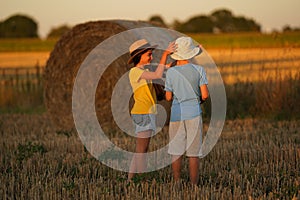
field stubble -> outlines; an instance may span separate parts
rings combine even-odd
[[[0,190],[0,196],[6,199],[135,199],[266,199],[285,199],[300,198],[300,121],[274,121],[251,119],[227,120],[221,137],[211,153],[200,161],[200,181],[198,187],[194,187],[188,184],[188,170],[187,161],[183,166],[182,182],[176,184],[172,180],[172,173],[170,167],[144,174],[129,185],[126,181],[126,173],[113,170],[99,162],[86,151],[79,138],[75,132],[60,132],[54,129],[46,114],[41,115],[0,115],[0,133],[2,138],[0,148],[0,179],[1,183]],[[106,135],[123,149],[130,149],[132,145],[132,139],[122,131]],[[153,151],[166,143],[168,138],[166,128],[151,140],[150,151]],[[204,127],[207,129],[207,122]]]
[[[193,187],[188,184],[188,168],[185,163],[183,170],[183,181],[176,185],[172,180],[172,173],[170,167],[146,174],[135,180],[135,184],[126,184],[126,173],[113,170],[103,165],[94,158],[85,150],[76,133],[59,131],[55,130],[46,114],[38,115],[15,115],[1,114],[0,119],[0,132],[1,136],[0,159],[1,180],[0,196],[9,199],[39,199],[43,198],[64,199],[77,199],[81,198],[92,199],[216,199],[290,199],[294,197],[300,198],[300,149],[299,120],[283,121],[270,121],[263,119],[243,119],[227,120],[221,137],[214,149],[208,156],[201,160],[200,171],[200,182],[198,187]],[[228,104],[227,113],[234,118],[241,118],[256,109],[254,113],[266,113],[279,116],[297,114],[299,109],[300,75],[299,71],[300,61],[300,49],[290,49],[269,48],[265,49],[215,49],[207,50],[217,64],[225,84]],[[114,143],[125,149],[132,150],[134,139],[127,136],[123,133],[115,132],[108,135]],[[159,148],[167,143],[167,128],[152,139],[150,151]],[[31,98],[26,100],[27,91],[21,97],[19,92],[10,95],[16,99],[24,99],[29,102],[34,102]],[[43,105],[41,96],[43,92],[40,88],[35,95]],[[25,67],[28,60],[22,57],[20,67]],[[37,62],[35,56],[30,56],[33,67]],[[9,93],[5,91],[0,94],[6,97]],[[41,67],[44,61],[38,61]],[[36,102],[33,107],[37,106]]]

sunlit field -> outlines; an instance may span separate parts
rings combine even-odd
[[[2,139],[0,146],[0,198],[5,199],[177,199],[294,199],[300,199],[300,57],[300,33],[286,33],[285,35],[277,34],[270,35],[252,34],[212,35],[192,35],[206,50],[216,63],[224,81],[227,99],[227,113],[224,129],[216,145],[210,153],[200,161],[200,181],[196,187],[189,184],[187,160],[184,160],[182,179],[178,184],[172,180],[172,171],[170,166],[153,172],[142,174],[134,179],[131,183],[126,182],[127,174],[107,167],[94,158],[83,146],[76,131],[58,130],[50,119],[44,105],[43,70],[55,42],[38,42],[34,40],[21,40],[21,45],[17,45],[20,40],[0,40],[0,56],[0,134]],[[120,131],[108,131],[106,133],[113,143],[126,150],[133,151],[135,139]],[[151,139],[150,151],[154,151],[168,143],[168,126]],[[210,101],[203,106],[204,130],[208,129],[210,118]]]
[[[1,183],[0,194],[3,199],[133,199],[291,199],[300,197],[300,136],[299,132],[300,121],[274,121],[250,119],[238,120],[227,120],[221,137],[211,153],[200,161],[200,181],[197,187],[189,185],[187,160],[183,166],[182,182],[175,184],[172,179],[172,172],[170,166],[154,172],[144,174],[134,179],[131,184],[126,181],[127,176],[125,172],[116,171],[102,164],[90,155],[84,148],[76,132],[64,132],[56,131],[46,115],[18,115],[0,115],[0,133],[2,138],[0,148],[1,161],[0,166],[1,173],[0,178]],[[113,141],[125,149],[130,149],[131,141],[125,133],[107,134]],[[150,151],[167,142],[167,128],[151,140]]]
[[[15,68],[32,67],[39,65],[37,66],[45,67],[47,59],[49,58],[50,52],[48,51],[37,51],[33,52],[0,52],[0,69],[3,68]]]
[[[298,118],[300,111],[299,98],[300,94],[299,90],[300,76],[300,48],[246,48],[242,49],[206,48],[207,53],[212,57],[216,64],[224,82],[227,94],[228,107],[227,116],[231,118],[240,117],[250,117],[293,118]],[[42,74],[47,57],[51,53],[43,52],[17,53],[11,52],[9,53],[0,53],[0,57],[5,55],[7,56],[6,67],[0,69],[1,83],[0,94],[0,112],[30,112],[35,110],[39,111],[44,110],[43,97]],[[13,55],[21,57],[23,59],[12,59]],[[26,67],[31,64],[33,67]],[[3,58],[2,62],[6,61]]]
[[[261,48],[259,49],[256,48],[252,49],[215,49],[207,50],[210,55],[215,61],[222,76],[223,80],[225,84],[232,84],[238,82],[259,82],[264,81],[268,78],[272,77],[273,78],[279,77],[283,78],[287,76],[290,77],[290,76],[294,77],[298,73],[300,72],[300,48]]]

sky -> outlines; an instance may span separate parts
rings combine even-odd
[[[1,0],[0,7],[0,21],[3,21],[9,17],[16,14],[21,14],[29,16],[37,22],[39,27],[38,31],[39,36],[43,38],[48,34],[51,29],[65,24],[71,26],[89,21],[117,19],[132,20],[147,20],[152,16],[157,15],[161,16],[164,21],[169,24],[176,20],[184,22],[194,16],[203,15],[209,15],[214,11],[220,9],[227,9],[231,11],[234,16],[242,16],[253,19],[260,24],[264,32],[268,32],[274,30],[282,30],[283,26],[288,25],[292,27],[300,27],[300,0],[209,0],[205,1],[201,0],[111,0],[50,0],[46,1],[40,0]]]

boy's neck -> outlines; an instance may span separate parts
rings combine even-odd
[[[190,62],[187,60],[177,60],[177,64],[175,65],[179,66],[188,64]]]

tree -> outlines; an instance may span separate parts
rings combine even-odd
[[[176,19],[172,22],[171,27],[172,29],[176,30],[180,30],[180,29],[182,25],[182,23],[177,19]]]
[[[62,36],[62,35],[70,30],[72,30],[70,29],[72,28],[67,25],[61,25],[61,26],[54,28],[52,28],[47,36],[47,38],[58,38]]]
[[[285,25],[282,29],[283,32],[288,32],[292,31],[292,27],[291,29],[290,25]]]
[[[167,26],[161,16],[157,15],[154,15],[150,17],[148,21],[154,24],[161,25],[159,26],[167,27]]]
[[[245,18],[246,17],[237,17],[233,15],[231,11],[225,9],[221,9],[216,11],[211,14],[211,18],[216,28],[217,28],[222,32],[241,32],[256,31],[260,31],[261,29],[260,25],[255,22],[254,20]]]
[[[38,26],[36,22],[31,18],[23,15],[14,15],[5,20],[6,21],[1,22],[0,27],[0,37],[5,38],[34,38],[38,37],[37,30],[38,30]]]
[[[243,17],[237,17],[233,15],[231,11],[224,9],[219,10],[215,11],[210,15],[206,16],[207,15],[201,15],[193,17],[186,21],[182,23],[176,20],[172,26],[175,30],[182,32],[197,33],[201,33],[224,32],[241,32],[256,31],[260,31],[261,26],[254,21],[254,20]]]
[[[211,14],[211,18],[213,22],[214,23],[216,28],[217,28],[222,32],[232,32],[236,31],[235,28],[234,21],[233,23],[233,18],[234,18],[231,12],[231,11],[225,9],[221,9],[216,11]]]
[[[177,27],[176,31],[177,30],[182,32],[197,33],[205,33],[203,32],[209,33],[213,32],[214,25],[212,21],[209,17],[202,15],[200,15],[192,18],[186,22]]]
[[[250,19],[246,19],[245,17],[236,17],[234,18],[233,19],[233,23],[235,27],[235,31],[245,32],[250,31],[260,31],[260,27],[255,21]]]

